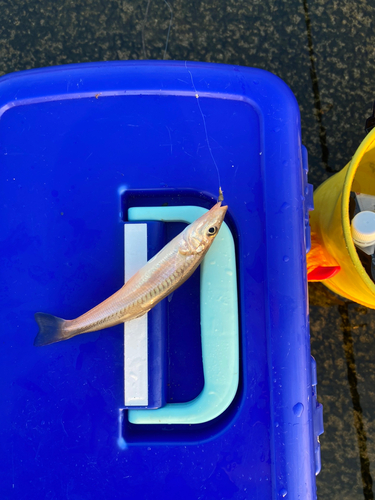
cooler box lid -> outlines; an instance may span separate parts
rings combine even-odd
[[[0,118],[2,319],[0,363],[2,402],[0,433],[2,446],[0,474],[3,498],[96,498],[234,499],[316,498],[315,473],[320,467],[317,435],[322,431],[310,356],[305,250],[309,247],[308,210],[311,206],[311,190],[307,184],[307,155],[302,145],[298,105],[289,88],[277,77],[258,69],[202,63],[137,61],[71,65],[16,73],[0,78]],[[38,329],[33,314],[41,310],[70,320],[84,313],[119,289],[124,284],[124,230],[134,247],[133,224],[143,224],[144,241],[137,244],[148,258],[180,231],[184,223],[215,204],[220,184],[229,209],[225,218],[230,257],[218,239],[216,250],[228,292],[210,303],[203,284],[211,281],[199,271],[151,316],[148,327],[147,400],[132,409],[124,400],[124,346],[124,325],[42,347],[32,345]],[[196,404],[209,383],[231,386],[225,404],[202,416],[207,403],[176,421],[173,406]],[[227,321],[232,334],[226,362],[215,357],[217,349],[223,353],[224,337],[216,333]],[[205,345],[202,315],[220,323]],[[205,396],[223,399],[223,390],[215,388]],[[154,418],[163,414],[172,407],[173,417]],[[223,312],[230,303],[231,316]],[[213,256],[206,268],[217,263]]]

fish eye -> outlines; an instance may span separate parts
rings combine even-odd
[[[210,237],[214,236],[217,232],[217,227],[215,226],[211,227],[210,227],[207,232],[207,236],[211,236]]]

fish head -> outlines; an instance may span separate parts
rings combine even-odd
[[[187,227],[183,234],[183,243],[180,249],[180,253],[187,254],[207,252],[218,233],[222,224],[228,207],[226,206],[222,207],[220,201],[207,212]]]

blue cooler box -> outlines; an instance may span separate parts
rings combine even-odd
[[[0,78],[1,253],[2,291],[1,349],[0,488],[2,499],[190,499],[316,499],[315,475],[320,471],[319,435],[322,429],[322,408],[316,397],[316,366],[310,354],[306,262],[309,239],[308,210],[312,208],[312,188],[307,182],[307,155],[302,145],[298,104],[288,87],[276,77],[258,69],[186,62],[113,62],[66,66],[16,73]],[[38,330],[33,314],[39,310],[72,320],[116,292],[134,272],[186,226],[215,204],[221,185],[228,210],[223,227],[199,270],[179,289],[139,320],[43,347],[32,345]]]

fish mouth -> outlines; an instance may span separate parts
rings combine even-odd
[[[224,220],[228,207],[227,205],[223,206],[221,206],[222,201],[218,201],[212,208],[211,207],[209,220],[211,220],[211,223],[215,223],[220,227]]]
[[[211,210],[214,212],[216,212],[216,211],[224,218],[225,215],[227,211],[228,207],[227,205],[223,206],[221,206],[222,202],[220,201],[213,206]]]

